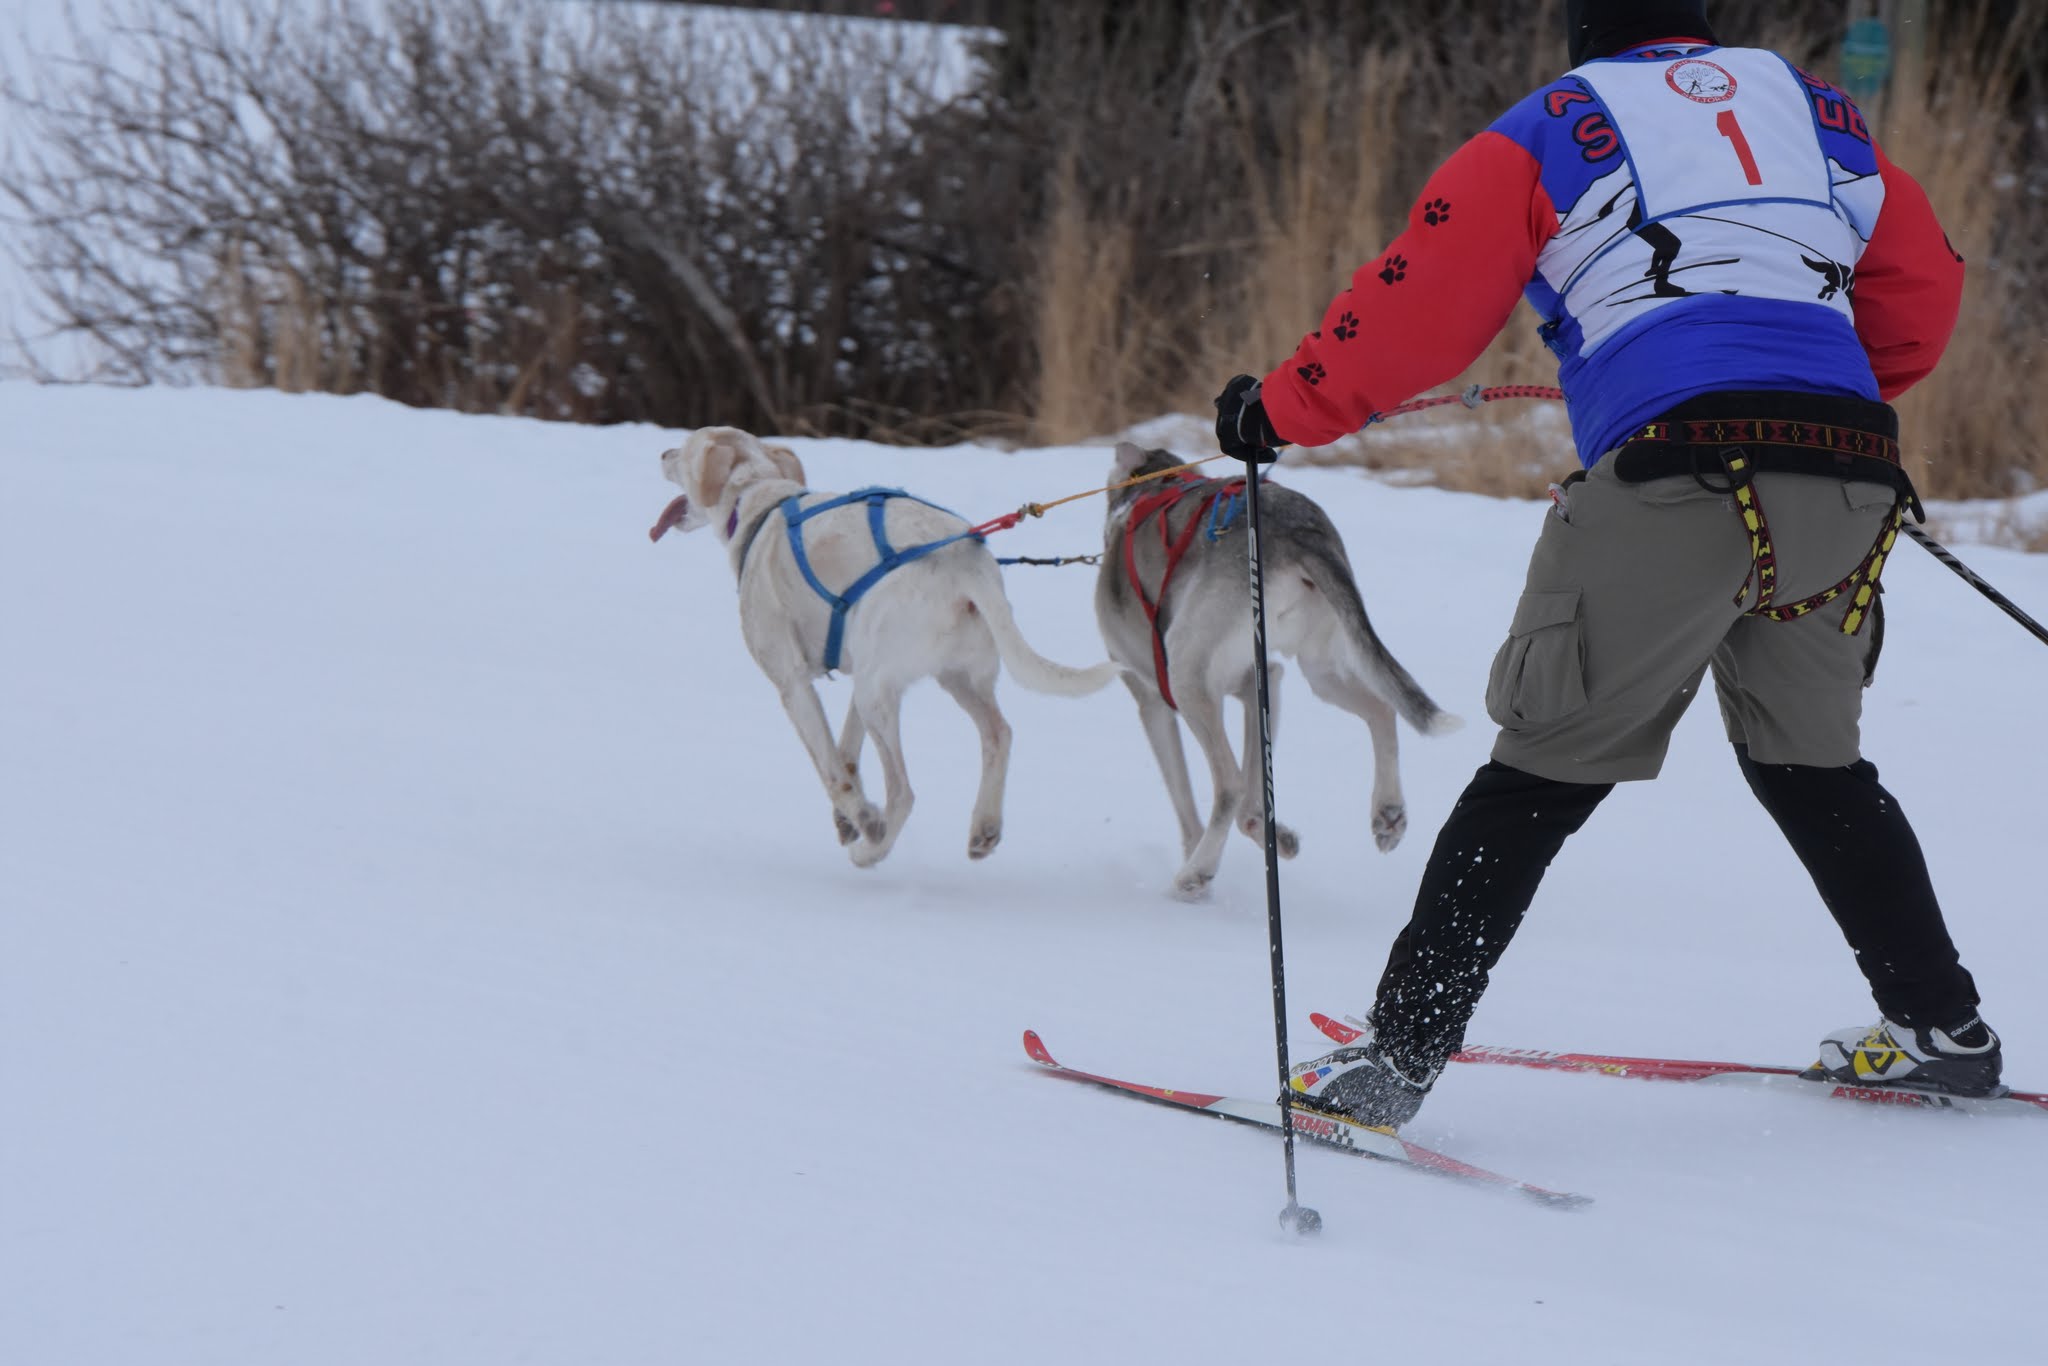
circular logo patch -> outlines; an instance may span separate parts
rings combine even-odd
[[[1717,64],[1702,59],[1688,58],[1675,62],[1666,69],[1666,83],[1677,93],[1702,104],[1716,104],[1732,99],[1738,85],[1732,74]]]

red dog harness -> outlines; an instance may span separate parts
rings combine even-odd
[[[1203,480],[1183,474],[1172,482],[1135,500],[1124,531],[1123,557],[1128,580],[1142,607],[1152,630],[1155,670],[1159,691],[1168,705],[1178,711],[1168,680],[1168,661],[1159,614],[1175,571],[1206,521],[1208,539],[1215,542],[1235,518],[1237,504],[1245,489],[1245,480]],[[1148,595],[1138,573],[1135,544],[1140,525],[1157,515],[1160,543],[1166,560],[1156,595]],[[1168,512],[1184,499],[1199,493],[1201,501],[1178,534],[1172,533]]]

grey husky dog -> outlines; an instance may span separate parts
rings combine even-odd
[[[1224,729],[1223,700],[1234,695],[1245,707],[1244,758],[1252,762],[1258,741],[1245,518],[1230,506],[1229,481],[1166,477],[1111,493],[1096,599],[1098,622],[1112,661],[1122,664],[1180,826],[1185,859],[1173,886],[1183,897],[1201,897],[1215,875],[1232,824],[1263,844],[1262,802],[1243,812],[1248,783]],[[1341,538],[1323,510],[1308,497],[1276,484],[1260,486],[1270,695],[1277,715],[1280,654],[1294,657],[1315,695],[1364,719],[1374,748],[1371,830],[1381,852],[1397,846],[1408,823],[1398,770],[1397,713],[1423,734],[1440,735],[1459,728],[1461,719],[1440,709],[1378,639],[1368,620]],[[1209,765],[1214,798],[1206,824],[1198,815],[1174,710],[1190,728]],[[1179,456],[1126,443],[1116,447],[1111,483],[1180,466]],[[1276,833],[1280,854],[1293,857],[1299,838],[1283,825]]]

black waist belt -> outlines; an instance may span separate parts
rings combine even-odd
[[[1840,629],[1851,636],[1861,631],[1876,596],[1878,577],[1909,509],[1919,522],[1926,517],[1901,460],[1895,413],[1885,404],[1823,396],[1798,395],[1799,418],[1726,416],[1731,413],[1785,411],[1787,394],[1718,394],[1675,409],[1633,433],[1615,453],[1615,477],[1628,484],[1688,474],[1704,488],[1732,495],[1751,544],[1752,568],[1735,597],[1738,604],[1747,602],[1752,581],[1758,585],[1757,601],[1746,613],[1781,622],[1804,616],[1850,592],[1854,599]],[[1894,506],[1869,554],[1844,580],[1827,590],[1787,606],[1774,605],[1777,554],[1753,482],[1758,473],[1787,473],[1880,483],[1895,490]]]

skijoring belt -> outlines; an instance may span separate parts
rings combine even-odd
[[[1687,474],[1705,489],[1732,495],[1750,541],[1751,567],[1734,599],[1738,606],[1746,602],[1754,581],[1758,600],[1744,613],[1779,622],[1806,616],[1846,594],[1854,594],[1840,630],[1857,636],[1869,617],[1883,567],[1910,510],[1917,522],[1925,522],[1924,509],[1901,462],[1896,415],[1888,405],[1854,398],[1773,392],[1730,392],[1689,401],[1644,426],[1624,441],[1615,456],[1615,477],[1628,484]],[[1870,551],[1848,576],[1832,587],[1791,604],[1775,606],[1776,550],[1754,479],[1758,473],[1787,473],[1880,483],[1894,490],[1894,503]]]

